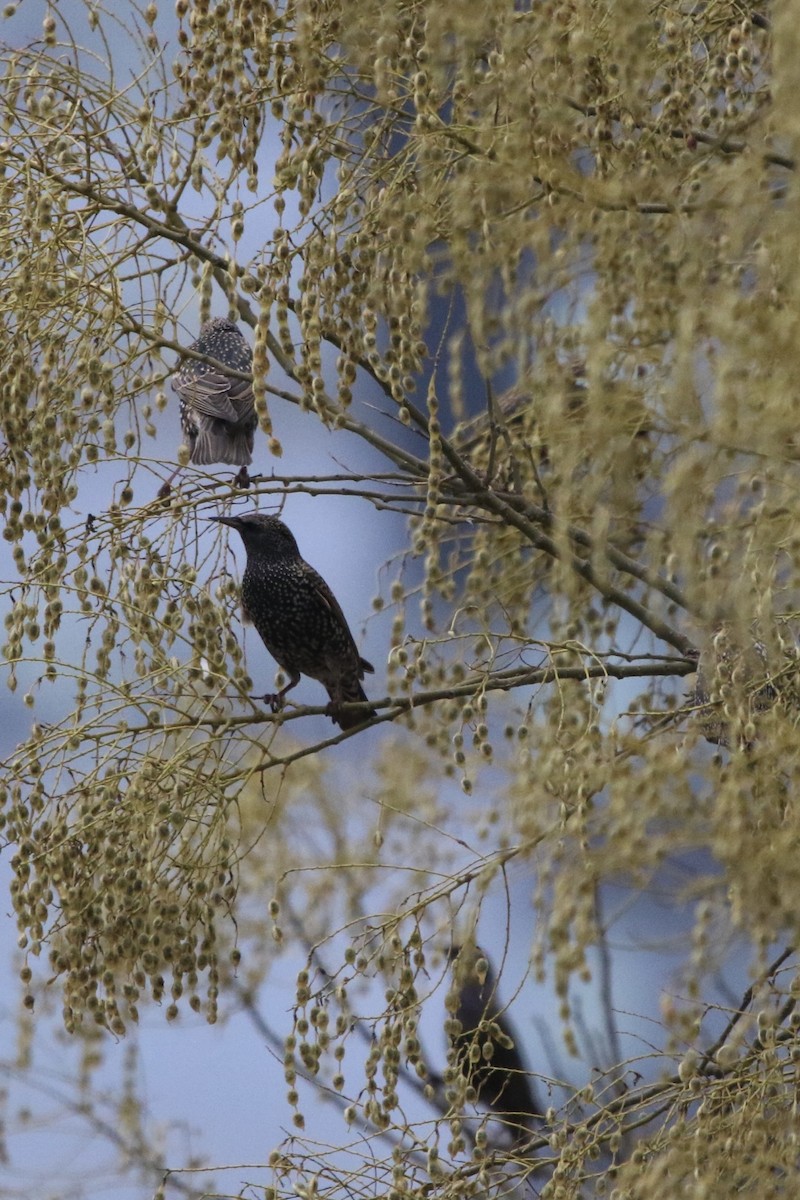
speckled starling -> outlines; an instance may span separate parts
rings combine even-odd
[[[577,361],[568,364],[560,375],[548,378],[545,384],[532,374],[526,375],[515,385],[498,396],[489,393],[485,407],[455,427],[450,436],[453,446],[479,470],[490,469],[496,464],[505,467],[507,458],[533,453],[537,466],[546,465],[549,451],[543,441],[542,408],[552,423],[555,414],[571,419],[585,415],[586,385],[584,364]]]
[[[690,704],[697,709],[701,732],[709,743],[727,747],[736,742],[743,748],[751,748],[752,744],[745,735],[745,730],[752,728],[759,715],[775,705],[783,690],[770,679],[770,667],[767,646],[753,633],[751,639],[742,631],[737,631],[732,623],[724,621],[717,626],[712,637],[707,639],[699,655],[696,682]],[[788,681],[785,677],[782,681],[785,688]]]
[[[271,655],[289,676],[288,684],[277,693],[263,698],[277,711],[282,705],[285,694],[299,682],[302,673],[323,683],[330,698],[329,713],[344,731],[360,724],[366,719],[366,714],[340,711],[343,704],[368,701],[360,682],[366,673],[374,671],[372,665],[359,656],[356,645],[341,608],[325,581],[301,556],[294,535],[278,517],[257,512],[251,512],[238,516],[217,517],[217,521],[238,530],[245,544],[247,559],[241,587],[241,597],[244,620],[252,623]]]
[[[498,997],[496,980],[488,961],[479,949],[473,945],[454,946],[449,954],[453,963],[453,981],[458,993],[458,1005],[454,1014],[461,1026],[461,1032],[452,1038],[463,1073],[470,1079],[480,1103],[493,1111],[517,1134],[530,1133],[541,1118],[542,1111],[505,1010]],[[474,1061],[472,1047],[477,1043],[481,1048],[480,1056]],[[491,1045],[491,1057],[487,1060],[483,1049]],[[486,973],[478,970],[483,964]]]
[[[218,462],[238,465],[242,468],[236,481],[242,486],[249,486],[247,466],[251,461],[257,422],[252,383],[226,374],[215,365],[192,358],[185,360],[176,375],[172,385],[179,397],[182,429],[189,445],[191,461],[201,466]],[[248,344],[235,323],[225,318],[214,318],[204,323],[191,349],[236,370],[249,373],[252,368],[252,354]]]
[[[530,466],[545,472],[553,463],[561,470],[565,462],[572,462],[583,441],[585,447],[575,468],[585,471],[599,428],[608,433],[607,451],[613,455],[614,470],[625,480],[640,478],[652,452],[652,421],[645,400],[642,381],[598,380],[590,391],[584,363],[575,360],[545,382],[532,373],[497,398],[489,396],[487,408],[453,428],[449,441],[475,470],[493,480],[497,475],[502,486],[512,490],[522,490]]]

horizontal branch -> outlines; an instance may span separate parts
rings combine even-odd
[[[698,143],[706,145],[727,155],[739,155],[748,149],[748,143],[742,139],[734,139],[692,128],[672,127],[667,132],[670,138],[687,142],[691,139]],[[763,151],[760,156],[765,164],[778,166],[791,171],[796,170],[796,160],[790,156],[771,151]],[[584,104],[562,93],[560,99],[569,108],[586,117],[595,117],[599,115],[597,105]],[[652,126],[640,121],[635,123],[635,128],[640,131],[654,132]],[[656,207],[654,211],[677,211],[676,206],[665,205],[661,208]],[[612,111],[607,114],[613,120],[621,119],[619,113]],[[640,212],[643,206],[634,205]]]
[[[363,724],[349,731],[342,731],[325,740],[287,755],[274,758],[257,769],[262,772],[276,765],[286,765],[337,744],[365,730],[387,722],[393,722],[400,716],[444,700],[465,699],[488,692],[507,692],[522,687],[541,686],[562,680],[621,679],[656,677],[683,677],[697,670],[696,658],[676,658],[637,664],[594,663],[571,667],[552,667],[512,670],[479,677],[456,686],[419,693],[404,697],[388,697],[368,703],[342,705],[342,710],[364,711],[370,714]],[[280,722],[312,715],[329,715],[327,707],[308,707],[297,708],[291,713],[279,713],[265,719]]]
[[[622,680],[640,678],[680,678],[693,673],[697,668],[696,658],[643,656],[643,660],[615,662],[601,660],[599,655],[592,655],[591,661],[568,666],[523,667],[474,676],[459,684],[401,696],[388,696],[364,703],[349,703],[341,706],[343,711],[364,713],[364,722],[356,728],[339,732],[320,742],[315,742],[286,756],[272,757],[257,770],[262,771],[303,758],[381,724],[394,721],[406,714],[447,700],[465,700],[490,692],[510,692],[523,687],[538,687],[564,680],[586,681],[607,679]],[[292,705],[290,701],[285,708],[276,713],[264,710],[237,715],[204,715],[159,723],[128,724],[124,731],[125,738],[132,741],[155,735],[173,735],[203,728],[213,732],[247,728],[255,725],[280,726],[309,717],[330,715],[328,705]],[[60,727],[42,725],[41,732],[52,742]],[[215,697],[216,702],[241,700],[238,695]],[[120,731],[115,727],[107,727],[108,738],[119,737]],[[150,694],[149,704],[158,704],[158,697]],[[104,741],[103,734],[95,734],[93,740]],[[135,697],[126,696],[126,703],[135,702]]]

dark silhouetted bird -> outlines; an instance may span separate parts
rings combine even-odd
[[[199,465],[221,462],[241,466],[236,482],[243,487],[250,486],[247,465],[251,463],[257,419],[251,382],[228,375],[215,365],[192,358],[185,360],[176,375],[172,385],[179,397],[182,429],[189,445],[191,461]],[[191,349],[237,371],[252,372],[252,351],[235,323],[225,318],[214,318],[204,323]]]
[[[458,1006],[453,1014],[460,1024],[461,1032],[451,1038],[463,1074],[469,1079],[481,1104],[490,1109],[518,1135],[530,1133],[541,1119],[543,1110],[536,1096],[529,1072],[517,1047],[517,1039],[497,994],[496,979],[487,959],[477,947],[467,944],[452,947],[450,957],[453,964],[453,983],[458,992]]]
[[[329,715],[345,730],[361,724],[366,718],[366,713],[340,711],[343,704],[368,701],[360,682],[366,673],[374,670],[371,664],[361,657],[340,606],[325,581],[301,556],[294,535],[278,517],[257,512],[252,512],[239,516],[224,516],[215,519],[237,530],[244,541],[248,559],[240,588],[244,620],[252,622],[269,652],[289,677],[289,683],[277,693],[263,697],[277,712],[287,692],[299,682],[302,673],[322,682],[330,697]]]

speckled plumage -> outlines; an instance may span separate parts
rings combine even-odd
[[[246,467],[251,461],[257,422],[252,384],[225,374],[219,368],[196,359],[186,359],[176,375],[172,385],[179,397],[182,429],[190,448],[191,461],[200,466],[218,462]],[[252,371],[252,351],[235,323],[225,318],[214,318],[204,323],[191,349],[216,360],[233,369],[245,372]]]
[[[320,681],[329,693],[331,717],[345,730],[360,724],[366,716],[339,712],[341,704],[368,700],[360,682],[366,673],[374,671],[372,665],[360,656],[342,610],[325,581],[301,556],[293,534],[277,517],[257,512],[215,519],[239,531],[245,544],[247,560],[241,586],[242,607],[245,620],[252,622],[269,652],[289,677],[287,685],[277,695],[268,697],[274,708],[280,707],[286,693],[298,683],[302,674]]]

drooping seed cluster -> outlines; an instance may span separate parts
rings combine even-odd
[[[147,996],[168,1001],[167,1018],[177,1015],[176,1005],[185,993],[192,1009],[204,1009],[209,1020],[215,1019],[219,974],[216,929],[220,913],[227,912],[236,890],[229,866],[231,846],[221,821],[206,828],[204,810],[197,807],[197,784],[211,766],[202,750],[182,768],[159,753],[159,738],[140,733],[153,751],[137,755],[129,774],[118,757],[70,792],[69,803],[53,811],[45,802],[52,774],[31,758],[17,762],[19,778],[28,785],[29,799],[23,803],[20,785],[4,791],[4,835],[17,844],[11,893],[20,933],[19,944],[33,960],[46,955],[50,972],[62,982],[65,1027],[73,1032],[87,1017],[121,1035],[129,1021],[137,1021],[139,1002]],[[40,733],[38,746],[46,764],[49,753],[48,738]]]

